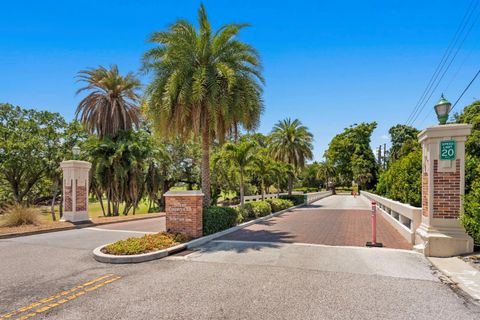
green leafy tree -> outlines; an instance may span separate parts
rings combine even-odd
[[[317,162],[314,162],[310,164],[307,164],[300,174],[300,178],[302,182],[302,186],[305,187],[310,188],[314,188],[318,189],[321,185],[325,185],[326,180],[324,180],[322,176],[318,175],[319,169],[320,171],[321,164]]]
[[[337,174],[344,185],[349,185],[353,179],[359,186],[365,188],[371,188],[376,183],[378,168],[373,152],[370,147],[371,135],[377,125],[376,121],[371,123],[366,123],[356,124],[347,128],[341,133],[335,136],[330,143],[328,148],[325,153],[326,160],[333,165]]]
[[[273,182],[276,169],[273,159],[270,158],[267,153],[267,150],[265,150],[258,152],[259,155],[255,157],[253,168],[253,172],[259,177],[260,183],[260,188],[263,201],[265,198],[265,193],[268,192],[269,187]]]
[[[233,143],[228,143],[224,146],[225,154],[232,164],[238,170],[240,182],[240,203],[242,209],[244,205],[244,197],[245,177],[247,168],[255,161],[255,150],[256,144],[252,142],[243,142],[235,144]]]
[[[406,155],[411,151],[417,147],[411,142],[417,142],[417,136],[420,132],[415,128],[407,125],[399,124],[390,128],[389,131],[391,143],[391,147],[389,151],[390,158],[389,162],[392,162]]]
[[[108,216],[112,215],[116,216],[120,214],[120,204],[124,205],[122,213],[126,215],[133,208],[133,215],[139,203],[145,193],[145,181],[151,164],[155,159],[158,150],[153,142],[151,135],[143,130],[135,131],[120,131],[118,135],[113,139],[107,136],[100,140],[92,135],[87,143],[87,149],[88,159],[92,164],[92,171],[96,186],[100,190],[99,194],[105,194],[107,199],[107,207],[103,214]]]
[[[122,131],[127,131],[139,126],[140,120],[139,110],[138,105],[140,98],[137,92],[140,88],[140,82],[134,77],[133,73],[129,73],[125,76],[121,76],[117,66],[113,65],[108,69],[101,67],[94,69],[84,70],[80,71],[78,75],[79,81],[86,83],[86,86],[79,89],[77,93],[88,91],[89,93],[79,104],[76,110],[76,115],[90,133],[95,134],[101,139],[106,136],[115,137]]]
[[[335,168],[331,163],[327,161],[322,161],[324,162],[319,163],[319,165],[317,173],[317,177],[322,180],[325,181],[325,185],[327,189],[332,189],[333,192],[335,192],[336,180],[336,172]]]
[[[179,20],[166,31],[156,32],[150,37],[150,41],[158,45],[145,54],[145,69],[153,72],[153,79],[146,89],[147,114],[152,119],[156,129],[166,136],[180,136],[188,138],[194,135],[201,139],[202,151],[201,178],[202,189],[205,195],[205,205],[210,205],[210,146],[214,140],[223,141],[226,135],[240,124],[248,130],[254,129],[258,124],[263,107],[261,97],[262,90],[260,84],[263,81],[258,53],[254,48],[238,39],[238,33],[247,25],[241,24],[232,24],[223,26],[217,32],[213,31],[202,4],[198,12],[198,29],[186,20]]]
[[[59,157],[65,131],[67,125],[63,118],[57,113],[15,107],[9,104],[0,104],[0,177],[2,181],[4,197],[17,203],[34,202],[31,196],[36,189],[49,190],[50,188],[45,186],[52,171],[56,171],[62,158]]]
[[[278,122],[274,127],[270,135],[270,148],[272,156],[275,160],[282,161],[291,165],[296,172],[305,166],[305,161],[313,158],[312,149],[313,136],[309,131],[307,127],[302,125],[302,123],[297,119],[292,120],[288,118]],[[294,174],[290,174],[288,184],[288,193],[291,195],[293,187]]]
[[[419,146],[407,155],[395,161],[389,165],[388,169],[381,173],[376,189],[377,193],[385,196],[391,199],[410,204],[414,206],[421,206],[421,194],[422,182],[421,178],[422,168],[422,152]]]
[[[466,154],[465,171],[465,188],[464,211],[461,218],[463,224],[470,236],[473,236],[475,243],[480,243],[480,100],[478,100],[464,108],[464,109],[460,114],[456,114],[454,118],[457,123],[467,123],[472,125],[472,132],[465,144]]]

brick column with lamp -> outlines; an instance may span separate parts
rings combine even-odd
[[[465,124],[445,124],[448,117],[450,105],[443,97],[435,107],[447,105],[447,110],[442,117],[436,109],[441,124],[427,128],[417,135],[422,147],[422,223],[416,232],[414,249],[428,256],[445,257],[473,252],[473,240],[466,232],[459,219],[463,208],[463,200],[465,180],[465,142],[471,131],[471,125]]]

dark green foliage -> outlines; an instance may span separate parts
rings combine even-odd
[[[464,213],[461,217],[462,224],[463,224],[469,235],[473,238],[475,243],[480,244],[480,184],[476,183],[473,190],[465,196],[464,207],[465,205]]]
[[[248,218],[256,218],[268,215],[272,213],[272,209],[269,203],[265,201],[257,201],[253,202],[249,202],[245,204],[244,208],[246,212]]]
[[[144,130],[134,131],[120,131],[116,138],[111,138],[107,136],[100,140],[94,136],[91,136],[86,145],[88,154],[88,159],[92,164],[92,186],[91,190],[95,192],[101,202],[101,195],[105,195],[107,202],[107,208],[103,208],[104,214],[116,216],[120,214],[120,204],[125,203],[123,214],[128,214],[129,210],[133,208],[133,215],[139,202],[145,194],[150,194],[152,187],[147,184],[147,190],[145,190],[146,181],[149,181],[153,174],[159,174],[151,169],[157,167],[164,151],[155,144],[150,134]]]
[[[419,131],[415,128],[407,125],[397,124],[399,125],[394,126],[389,129],[389,133],[391,138],[391,143],[392,145],[389,152],[390,161],[394,161],[401,158],[409,153],[413,150],[408,147],[412,141],[416,142]]]
[[[422,153],[419,147],[416,150],[390,164],[389,168],[381,174],[377,187],[376,192],[391,199],[399,201],[403,203],[408,203],[414,206],[421,207],[421,191]]]
[[[336,174],[344,185],[350,185],[353,180],[363,188],[369,189],[376,184],[378,167],[373,152],[370,147],[371,135],[377,125],[376,121],[371,123],[363,123],[346,128],[343,132],[335,136],[330,143],[325,155],[326,159],[335,169]]]
[[[68,125],[60,114],[46,111],[39,111],[32,109],[26,109],[8,104],[0,103],[0,201],[8,203],[35,203],[36,199],[53,196],[60,188],[61,180],[59,172],[59,163],[66,157],[71,157],[70,151],[72,146],[77,143],[82,131],[74,121]]]
[[[457,123],[468,123],[473,125],[472,132],[466,142],[465,185],[464,212],[462,215],[461,220],[469,235],[474,239],[475,243],[480,244],[480,100],[479,100],[464,108],[463,112],[454,116]]]
[[[266,202],[268,202],[270,204],[272,211],[273,212],[277,212],[291,207],[295,205],[294,204],[291,200],[281,199],[267,199]]]
[[[302,187],[300,188],[294,188],[294,191],[297,191],[305,193],[316,192],[320,191],[319,190],[318,186],[317,188],[313,187]]]
[[[313,163],[305,165],[305,167],[302,171],[300,175],[301,184],[304,188],[294,188],[295,191],[305,191],[300,189],[304,189],[308,192],[313,192],[318,191],[319,186],[325,186],[326,182],[323,176],[319,175],[319,171],[321,170],[321,164],[315,161]]]
[[[229,207],[208,207],[203,209],[203,234],[207,235],[211,234],[227,229],[236,225],[238,212],[234,209]]]
[[[281,194],[280,199],[284,199],[292,201],[294,205],[298,205],[306,203],[305,202],[305,196],[303,195],[282,195]]]

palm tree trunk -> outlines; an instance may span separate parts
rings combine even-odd
[[[56,187],[53,193],[51,204],[51,212],[52,220],[55,221],[56,221],[55,212],[55,201],[58,193],[58,189]]]
[[[59,208],[59,219],[62,219],[63,215],[63,191],[60,191],[60,195]]]
[[[206,111],[203,117],[204,117],[203,124],[201,129],[202,133],[202,155],[201,172],[201,176],[202,180],[201,183],[202,191],[204,195],[204,207],[210,206],[211,191],[210,190],[210,165],[209,160],[210,156],[209,151],[210,151],[209,146],[209,130],[208,115]]]
[[[244,207],[244,182],[243,171],[241,168],[240,173],[240,205],[243,210]]]
[[[103,201],[102,195],[101,191],[96,188],[95,192],[97,197],[98,202],[99,201],[102,211],[103,216],[105,216],[106,215],[104,206]]]
[[[277,190],[277,197],[280,198],[280,194],[281,190],[280,191],[281,187],[281,183],[279,178],[277,178],[278,187]]]
[[[261,186],[262,191],[261,189],[262,201],[266,200],[265,199],[265,186],[264,179],[262,179]]]
[[[238,123],[235,122],[234,127],[234,143],[237,143],[238,141]]]
[[[288,195],[292,195],[293,185],[293,175],[289,174],[288,181]]]

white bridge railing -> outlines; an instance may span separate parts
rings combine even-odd
[[[262,200],[262,195],[253,195],[249,196],[245,196],[244,199],[245,202],[254,201],[258,201]],[[266,194],[264,195],[264,199],[267,199],[278,198],[278,194],[276,193],[272,194]],[[293,190],[292,195],[301,195],[304,193],[299,191],[298,191],[294,191]],[[280,195],[286,195],[289,193],[280,193]]]
[[[307,204],[307,205],[324,198],[329,196],[332,195],[332,191],[320,191],[322,192],[317,192],[309,193],[305,194],[305,204]]]
[[[332,195],[332,191],[326,191],[307,193],[298,192],[293,191],[291,195],[304,195],[305,200],[304,201],[305,204],[309,204],[329,196]],[[260,195],[253,195],[251,196],[245,196],[244,198],[245,202],[254,201],[258,201],[262,200],[262,196]],[[263,199],[267,199],[278,198],[278,194],[265,194]],[[287,195],[287,193],[280,193],[280,195]]]
[[[416,207],[373,194],[362,190],[361,194],[367,198],[376,202],[378,210],[387,221],[411,244],[415,244],[415,235],[416,229],[420,226],[422,218],[422,208]]]

